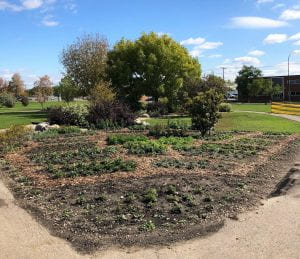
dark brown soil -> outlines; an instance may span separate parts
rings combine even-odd
[[[209,159],[209,165],[204,169],[192,169],[158,168],[153,166],[152,161],[170,156],[184,159],[192,157],[170,149],[168,154],[157,156],[141,156],[127,155],[125,150],[121,148],[114,156],[133,159],[139,163],[135,172],[126,173],[118,172],[102,175],[61,179],[53,179],[49,174],[44,172],[43,166],[32,162],[28,157],[34,149],[39,148],[42,153],[41,143],[31,143],[17,153],[9,154],[2,162],[1,170],[2,174],[7,181],[20,205],[29,211],[55,235],[66,239],[79,251],[88,253],[114,245],[127,246],[146,246],[167,244],[200,236],[216,231],[223,226],[225,217],[235,218],[238,213],[250,209],[259,204],[260,200],[267,197],[286,173],[286,165],[291,163],[299,149],[299,136],[285,136],[281,138],[275,136],[269,137],[270,141],[268,148],[260,150],[258,154],[242,158],[221,156],[201,155],[201,159]],[[106,136],[102,134],[100,139],[96,137],[87,137],[89,141],[94,141],[103,147],[106,145],[103,140]],[[148,202],[149,189],[155,189],[157,196],[149,195],[156,201]],[[58,141],[68,141],[62,138]],[[234,140],[239,138],[235,135]]]

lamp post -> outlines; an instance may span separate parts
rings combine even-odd
[[[294,52],[293,50],[289,55],[288,58],[288,94],[289,102],[291,102],[291,98],[290,85],[290,59],[292,55]]]

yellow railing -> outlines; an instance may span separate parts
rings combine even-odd
[[[271,111],[272,113],[279,114],[297,115],[300,116],[300,104],[287,103],[273,102],[272,101]]]

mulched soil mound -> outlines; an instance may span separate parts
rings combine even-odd
[[[20,206],[28,210],[55,235],[67,239],[79,252],[88,253],[111,246],[136,246],[163,245],[204,235],[218,230],[223,225],[225,217],[237,218],[237,214],[258,205],[260,200],[268,196],[286,172],[286,166],[290,164],[299,149],[299,135],[278,135],[255,133],[237,133],[221,134],[205,139],[195,139],[192,144],[178,147],[167,145],[167,150],[159,155],[148,154],[140,155],[129,154],[127,146],[123,144],[108,146],[106,140],[109,134],[102,132],[95,135],[70,135],[27,142],[18,151],[5,155],[0,161],[0,172],[11,188]],[[88,174],[83,171],[76,171],[77,175],[67,178],[65,174],[54,174],[55,171],[63,172],[65,164],[81,168],[86,164],[104,161],[114,161],[120,159],[125,162],[132,161],[136,164],[135,170],[124,168],[104,171]]]

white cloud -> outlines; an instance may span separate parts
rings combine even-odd
[[[289,25],[287,22],[283,21],[275,20],[262,17],[248,16],[250,17],[235,17],[231,19],[231,26],[237,28],[247,28],[252,29],[271,28],[275,28],[284,27]]]
[[[271,44],[282,43],[286,41],[287,41],[288,37],[286,34],[270,34],[263,40],[264,44]]]
[[[31,10],[29,9],[34,9],[38,8],[42,6],[44,2],[43,0],[21,0],[22,6],[26,9]]]
[[[212,58],[220,58],[224,56],[220,54],[219,54],[214,54],[207,57]]]
[[[266,76],[282,76],[287,75],[288,66],[288,62],[282,62],[269,69],[267,69],[263,70],[263,74]],[[293,75],[298,75],[300,70],[300,64],[295,62],[290,62],[290,74]]]
[[[179,43],[182,45],[199,45],[205,42],[205,38],[199,37],[197,38],[191,38],[184,40]]]
[[[256,56],[259,57],[265,55],[265,52],[264,51],[256,50],[252,50],[254,51],[250,51],[248,54],[252,56]]]
[[[196,49],[200,49],[207,50],[215,49],[223,45],[223,42],[206,42],[202,44],[195,47]]]
[[[281,3],[274,5],[272,9],[274,10],[277,9],[284,8],[286,5],[282,3]]]
[[[281,15],[280,14],[280,19],[285,20],[295,20],[300,19],[300,10],[290,9],[286,9],[288,10],[283,11]]]
[[[248,65],[259,66],[261,63],[259,59],[254,57],[246,56],[242,57],[239,57],[234,59],[234,61],[242,64],[243,65]]]
[[[12,4],[6,1],[2,1],[0,0],[0,10],[8,10],[18,12],[23,10],[22,6],[16,5],[17,4]]]
[[[289,40],[300,40],[300,32],[298,33],[297,33],[289,37]]]
[[[59,25],[59,22],[54,20],[52,15],[48,15],[44,17],[42,21],[42,24],[45,26],[50,27],[54,27]]]
[[[273,0],[257,0],[257,4],[271,3],[275,1]]]

